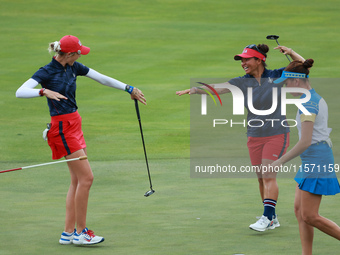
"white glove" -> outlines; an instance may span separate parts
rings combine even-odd
[[[43,132],[43,136],[42,136],[45,141],[47,141],[47,134],[50,129],[51,125],[49,122],[47,125],[47,127]]]
[[[326,141],[330,148],[332,148],[333,147],[332,142],[330,138],[329,137]]]

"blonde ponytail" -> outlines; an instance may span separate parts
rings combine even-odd
[[[56,52],[54,53],[59,54],[61,52],[60,43],[59,41],[55,41],[55,42],[50,43],[48,49],[49,53]]]

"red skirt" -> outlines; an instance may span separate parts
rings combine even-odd
[[[60,115],[51,117],[51,127],[47,135],[49,145],[52,151],[52,159],[59,159],[70,154],[82,149],[86,148],[86,145],[81,126],[82,122],[82,118],[77,111],[69,114]]]

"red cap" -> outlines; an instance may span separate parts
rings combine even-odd
[[[234,56],[234,60],[241,60],[243,58],[250,58],[255,57],[260,59],[264,61],[264,62],[266,61],[266,57],[264,55],[257,51],[253,49],[248,48],[244,48],[243,52],[241,53],[243,54],[236,55]]]
[[[77,37],[70,35],[66,35],[60,39],[60,44],[61,52],[67,53],[72,52],[76,52],[79,54],[86,55],[90,52],[90,48],[82,45],[80,41]]]

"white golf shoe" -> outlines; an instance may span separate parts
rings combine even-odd
[[[104,238],[100,236],[96,236],[92,230],[88,230],[88,228],[86,228],[79,234],[75,233],[74,236],[73,240],[73,244],[80,245],[90,245],[100,243],[104,241]]]
[[[273,225],[268,228],[271,229],[271,230],[276,228],[280,227],[280,223],[279,223],[277,214],[275,214],[272,219],[273,221]],[[258,216],[255,218],[259,219],[262,217]]]
[[[272,229],[273,224],[273,220],[269,220],[266,216],[262,215],[260,219],[255,223],[250,225],[249,228],[254,230],[262,232],[268,229]]]

